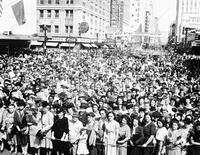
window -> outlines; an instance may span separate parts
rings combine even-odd
[[[44,4],[44,0],[40,0],[40,4]]]
[[[59,33],[59,26],[57,25],[55,25],[55,33]]]
[[[66,4],[69,4],[70,0],[66,0]]]
[[[51,10],[47,10],[47,17],[50,18],[51,18]]]
[[[50,33],[51,33],[51,25],[47,25],[47,32]]]
[[[59,18],[59,10],[55,10],[55,18]]]
[[[60,4],[59,0],[56,0],[55,2],[56,4]]]
[[[74,1],[72,0],[70,0],[70,4],[73,4]]]
[[[40,16],[39,14],[40,18],[42,18],[44,17],[44,10],[40,10]]]
[[[73,26],[70,26],[70,33],[73,33]]]
[[[70,17],[73,17],[73,10],[70,10]]]
[[[48,4],[51,4],[53,2],[50,0],[48,0]]]
[[[40,30],[40,33],[44,32],[43,31],[43,25],[41,25],[39,26]]]
[[[68,33],[69,29],[69,27],[67,26],[65,26],[65,33]]]
[[[66,10],[66,17],[69,17],[69,10]]]

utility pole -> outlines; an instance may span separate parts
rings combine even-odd
[[[188,33],[189,28],[187,26],[185,29],[185,48],[187,48],[187,45]]]
[[[43,50],[43,51],[46,55],[46,49],[47,35],[47,25],[43,24],[44,36]]]

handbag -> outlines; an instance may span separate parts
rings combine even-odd
[[[40,140],[42,140],[46,135],[45,134],[40,131],[42,130],[40,130],[36,133],[36,137]]]

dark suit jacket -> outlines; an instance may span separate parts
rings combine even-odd
[[[135,132],[134,136],[133,134],[130,140],[132,141],[134,145],[139,145],[143,143],[144,135],[143,131],[143,127],[139,126],[137,128],[136,126]]]

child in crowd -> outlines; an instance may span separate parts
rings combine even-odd
[[[89,151],[87,147],[87,142],[88,136],[86,128],[82,128],[80,132],[80,135],[78,143],[77,155],[85,155],[89,154]]]

